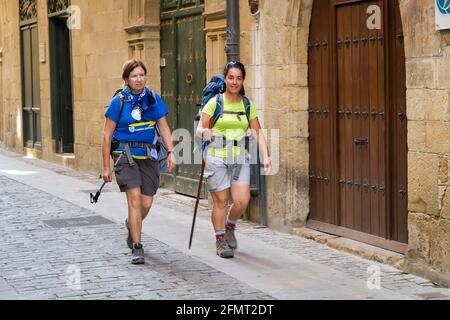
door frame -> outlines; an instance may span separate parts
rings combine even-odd
[[[391,189],[394,178],[389,175],[391,164],[390,162],[392,149],[392,143],[389,138],[391,135],[391,117],[385,116],[385,143],[386,147],[385,154],[385,170],[384,174],[385,180],[385,228],[386,239],[359,231],[340,226],[339,201],[338,192],[339,190],[338,179],[333,179],[331,187],[332,191],[331,198],[332,213],[334,220],[334,225],[320,221],[308,219],[306,224],[309,228],[324,232],[346,237],[400,253],[405,253],[408,244],[388,239],[391,237],[391,215],[394,214],[393,210]],[[384,47],[385,65],[384,89],[385,97],[386,115],[390,114],[391,103],[390,80],[389,74],[390,62],[390,49],[388,36],[392,30],[389,21],[390,6],[387,0],[381,0],[385,9],[383,11],[383,23],[385,31],[385,43]],[[330,71],[329,75],[330,91],[330,114],[335,115],[337,111],[338,95],[337,85],[338,79],[337,49],[335,45],[330,45],[329,61]],[[330,19],[328,34],[329,33],[330,44],[336,43],[336,19],[338,6],[367,2],[367,0],[338,0],[330,4],[329,20]],[[338,156],[338,150],[337,117],[332,116],[331,119],[331,133],[332,157],[331,164],[332,176],[337,175],[339,157]]]

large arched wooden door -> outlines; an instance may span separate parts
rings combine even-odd
[[[401,19],[397,0],[354,1],[332,0],[328,1],[314,1],[309,42],[309,75],[310,97],[309,107],[310,153],[310,191],[311,209],[308,224],[312,228],[355,239],[400,252],[405,251],[407,240],[407,156],[405,62]]]

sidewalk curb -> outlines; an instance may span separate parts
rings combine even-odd
[[[308,239],[340,251],[349,253],[363,258],[369,260],[392,266],[404,272],[404,255],[360,242],[346,238],[325,233],[304,227],[305,228],[294,228],[291,230],[291,234]]]

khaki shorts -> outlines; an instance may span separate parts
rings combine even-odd
[[[248,157],[242,164],[233,163],[227,164],[225,158],[217,157],[208,155],[206,160],[204,176],[207,182],[208,188],[210,192],[219,192],[230,188],[234,184],[245,184],[250,185],[250,166]]]
[[[154,196],[156,193],[159,186],[160,179],[159,166],[158,161],[148,160],[134,159],[135,165],[130,167],[127,156],[123,155],[117,163],[114,170],[117,183],[121,191],[124,192],[131,188],[140,187],[141,189],[141,193],[148,196]],[[120,155],[114,155],[113,158],[115,164],[119,156]]]

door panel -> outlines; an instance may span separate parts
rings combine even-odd
[[[74,143],[73,128],[73,110],[71,66],[70,34],[66,24],[66,18],[60,18],[56,17],[49,19],[50,47],[51,86],[52,122],[52,127],[53,137],[57,143],[57,148],[56,152],[61,153],[74,153],[73,145]]]
[[[407,151],[406,140],[405,96],[404,51],[401,40],[401,21],[397,1],[333,1],[314,1],[309,46],[310,124],[310,184],[311,210],[310,219],[314,225],[335,225],[334,231],[353,230],[384,239],[407,242],[406,162]],[[375,4],[380,10],[380,28],[369,29],[367,21],[371,15],[367,8]],[[325,106],[329,100],[330,120],[317,110],[318,105]],[[328,50],[319,45],[320,36],[331,44]],[[329,189],[323,176],[332,178]],[[394,191],[391,197],[388,193],[391,187]],[[350,232],[360,237],[361,233]],[[383,15],[387,9],[389,14]]]
[[[177,127],[177,118],[176,116],[177,112],[175,94],[175,88],[176,66],[173,62],[175,49],[174,44],[175,37],[174,34],[174,19],[161,21],[161,54],[162,60],[161,73],[162,83],[161,96],[169,110],[168,121],[172,131]]]
[[[310,136],[310,190],[311,204],[311,216],[318,220],[324,221],[330,223],[335,223],[335,218],[332,214],[332,188],[335,177],[332,168],[331,153],[327,151],[332,147],[331,140],[331,116],[329,91],[330,85],[329,70],[329,31],[326,25],[321,22],[319,15],[312,18],[312,25],[310,39],[308,46],[310,70],[309,79],[311,93],[310,94],[309,120]],[[320,8],[312,13],[318,15],[328,11],[329,6],[323,1],[316,1],[314,5]]]
[[[203,30],[204,28],[204,19],[202,15],[197,15],[177,19],[177,79],[178,95],[177,104],[178,108],[177,113],[177,122],[178,128],[188,129],[191,137],[194,137],[193,120],[199,109],[195,105],[201,101],[202,91],[205,84],[205,43]],[[198,174],[201,166],[197,164],[181,164],[177,166],[177,176],[175,190],[180,193],[191,195],[196,195],[198,186]],[[194,139],[191,140],[189,151],[193,160]]]
[[[195,105],[201,101],[202,90],[205,85],[206,77],[205,45],[203,7],[198,0],[178,2],[179,5],[175,11],[164,11],[173,7],[174,3],[165,0],[162,7],[161,36],[161,52],[163,64],[161,65],[162,85],[162,97],[169,109],[169,122],[173,130],[184,129],[188,131],[192,138],[194,135],[193,122],[199,107]],[[162,175],[162,185],[176,190],[176,192],[193,196],[197,194],[200,165],[187,163],[177,165],[174,175]],[[189,155],[185,155],[193,162],[194,155],[191,151],[195,148],[193,139],[190,143]],[[204,184],[201,197],[206,197],[208,193]]]
[[[390,69],[397,71],[390,73],[390,92],[394,93],[392,97],[390,115],[392,126],[390,133],[390,141],[392,141],[392,149],[396,151],[392,153],[390,160],[391,164],[389,176],[393,177],[393,183],[391,189],[391,206],[394,214],[391,215],[389,221],[392,238],[398,241],[406,243],[408,241],[407,218],[408,209],[407,182],[407,130],[406,107],[406,78],[404,59],[405,54],[404,50],[402,24],[399,7],[396,0],[389,2],[390,9],[389,15],[391,30],[388,40],[392,51],[390,58]]]
[[[29,25],[21,27],[21,38],[22,94],[23,124],[24,146],[30,148],[41,148],[40,113],[40,87],[39,64],[38,41],[38,29],[36,24]]]

